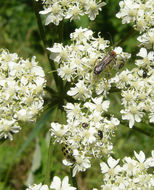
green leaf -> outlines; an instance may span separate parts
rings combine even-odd
[[[35,151],[33,157],[31,169],[33,173],[38,169],[39,169],[39,168],[41,165],[41,158],[42,160],[40,146],[37,138]]]

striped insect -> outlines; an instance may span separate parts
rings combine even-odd
[[[72,162],[75,162],[75,158],[73,156],[73,152],[71,148],[66,144],[62,144],[62,151],[66,159]]]
[[[111,51],[97,64],[94,68],[94,74],[97,75],[101,73],[103,71],[104,71],[107,66],[108,65],[115,59],[116,55],[117,55],[115,51],[111,50],[113,51]]]

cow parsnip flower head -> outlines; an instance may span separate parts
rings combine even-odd
[[[44,102],[42,97],[43,93],[43,88],[45,85],[45,75],[43,69],[39,66],[34,57],[30,60],[29,59],[25,60],[21,58],[15,53],[11,54],[6,50],[1,50],[0,57],[0,111],[1,115],[0,124],[0,138],[8,138],[11,140],[13,139],[12,134],[19,132],[20,128],[18,121],[35,121],[36,117],[38,113],[42,108]]]
[[[106,189],[112,189],[119,190],[117,189],[124,190],[122,189],[128,190],[132,189],[134,190],[138,190],[138,189],[142,190],[149,189],[147,190],[152,190],[154,187],[154,176],[153,174],[149,174],[148,171],[149,168],[154,166],[154,162],[153,151],[152,152],[152,157],[150,157],[146,159],[145,156],[144,152],[140,151],[139,154],[134,151],[134,154],[135,158],[127,157],[125,157],[122,161],[123,164],[119,164],[121,160],[116,160],[111,157],[108,158],[107,163],[107,164],[104,162],[100,163],[101,171],[103,175],[103,178],[104,184],[101,186],[103,190]]]
[[[77,1],[73,0],[42,0],[42,2],[44,9],[43,11],[40,11],[40,14],[47,15],[46,22],[45,20],[45,25],[47,25],[51,23],[54,23],[55,25],[59,25],[60,21],[64,20],[62,19],[66,19],[75,20],[80,19],[80,16],[87,15],[91,19],[89,20],[94,20],[99,13],[102,9],[102,7],[106,5],[106,3],[101,0],[81,0]]]
[[[128,23],[133,23],[134,28],[139,31],[142,32],[148,30],[154,26],[154,13],[153,9],[154,5],[154,1],[152,0],[144,0],[146,1],[140,0],[123,0],[125,1],[120,1],[119,6],[120,4],[120,11],[115,15],[119,18],[122,18],[122,22],[123,24]]]
[[[65,176],[63,180],[61,180],[58,176],[54,176],[53,181],[51,183],[50,188],[46,185],[38,184],[40,185],[34,184],[35,185],[31,185],[25,190],[75,190],[77,189],[69,184],[69,180],[68,176]]]
[[[109,41],[105,40],[99,35],[95,39],[93,31],[89,30],[86,28],[80,28],[75,30],[75,32],[70,35],[72,43],[69,45],[64,46],[59,43],[55,43],[53,47],[48,49],[51,53],[50,58],[54,60],[59,66],[58,70],[58,75],[63,79],[73,83],[75,85],[68,91],[68,95],[72,96],[77,99],[84,100],[89,98],[95,94],[99,95],[102,94],[106,96],[109,91],[111,87],[111,81],[108,77],[107,69],[98,75],[94,75],[94,68],[103,58],[109,51]],[[116,47],[114,50],[117,55],[112,65],[112,69],[117,69],[121,63],[125,63],[130,56],[128,53],[124,53],[120,47]]]
[[[147,49],[153,49],[154,51],[154,28],[152,28],[150,29],[137,38],[137,40],[141,43],[139,44],[143,46]]]
[[[102,97],[91,99],[93,100],[83,104],[79,104],[75,103],[76,104],[69,103],[65,106],[67,117],[67,124],[51,123],[51,136],[55,136],[55,142],[62,144],[63,150],[69,154],[66,154],[66,159],[62,162],[68,166],[73,165],[73,176],[79,171],[85,171],[86,169],[91,167],[91,160],[97,158],[101,158],[106,155],[112,153],[112,146],[111,137],[114,136],[114,133],[117,127],[115,126],[119,125],[119,120],[113,117],[112,115],[107,118],[103,115],[108,111],[110,101],[106,100],[103,100]]]
[[[131,128],[134,126],[135,122],[141,122],[142,118],[147,119],[150,123],[154,123],[154,68],[153,70],[154,64],[154,52],[150,51],[148,52],[146,48],[141,48],[138,54],[137,53],[138,59],[135,60],[135,64],[138,66],[130,71],[126,70],[121,72],[122,73],[117,73],[117,75],[111,80],[116,83],[115,84],[117,88],[122,89],[121,93],[122,97],[122,104],[124,108],[124,109],[121,110],[122,118],[124,120],[128,120],[129,122],[129,127]],[[143,118],[145,117],[143,116],[149,116],[147,117]]]

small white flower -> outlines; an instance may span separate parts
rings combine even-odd
[[[126,108],[125,110],[121,110],[120,112],[122,115],[122,119],[124,120],[128,120],[129,122],[129,127],[132,128],[135,122],[136,120],[136,122],[140,122],[142,117],[144,116],[144,114],[134,102],[134,105],[131,105],[127,107]]]
[[[28,190],[49,190],[48,186],[46,185],[38,184],[40,185],[33,184],[35,185],[32,185],[25,189]]]
[[[59,138],[62,138],[64,135],[68,130],[68,126],[66,125],[61,125],[58,123],[51,123],[51,136],[55,135],[56,136]]]
[[[107,161],[108,165],[104,162],[102,162],[100,163],[101,171],[103,174],[108,173],[108,175],[112,175],[110,176],[115,175],[117,174],[117,173],[121,171],[119,164],[118,166],[119,160],[120,159],[116,160],[111,157],[109,157]]]
[[[69,96],[74,96],[76,98],[80,99],[84,99],[90,97],[91,92],[87,89],[84,83],[84,81],[80,80],[77,84],[76,82],[76,87],[70,89],[67,93]]]
[[[97,5],[96,1],[94,0],[90,0],[87,5],[86,8],[86,14],[88,14],[90,18],[90,20],[94,20],[98,14],[99,12],[99,10],[101,10],[103,6],[107,5],[105,4],[107,3],[103,2]]]
[[[141,42],[141,46],[142,45],[148,49],[152,48],[153,50],[154,48],[154,28],[152,28],[150,29],[137,38],[138,41]]]
[[[76,188],[71,186],[69,183],[69,179],[68,176],[65,176],[63,180],[61,181],[62,180],[58,177],[56,175],[53,179],[53,181],[50,186],[51,189],[56,190],[76,190]]]
[[[51,23],[54,23],[55,25],[59,25],[59,22],[64,19],[68,19],[73,20],[80,19],[80,16],[87,15],[91,19],[89,20],[94,20],[98,14],[101,9],[102,6],[106,5],[106,3],[102,2],[101,1],[97,2],[94,0],[87,0],[71,1],[65,0],[57,1],[53,1],[43,0],[44,10],[39,12],[42,14],[47,15],[46,22],[45,20],[45,25],[47,25]],[[37,1],[39,0],[35,0]]]
[[[139,53],[136,55],[142,57],[143,59],[142,60],[140,59],[136,61],[136,65],[144,67],[147,66],[151,65],[150,66],[154,65],[154,52],[152,51],[149,52],[149,54],[145,48],[141,48]]]

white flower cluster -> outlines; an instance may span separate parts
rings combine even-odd
[[[48,15],[47,16],[45,24],[46,25],[53,23],[56,25],[59,25],[59,22],[65,19],[75,20],[80,19],[80,16],[87,15],[89,16],[90,20],[94,20],[100,11],[101,11],[102,7],[106,5],[106,3],[101,0],[95,1],[97,0],[77,0],[79,1],[73,0],[51,0],[42,0],[42,2],[44,6],[44,10],[39,12],[41,13],[40,14]]]
[[[152,0],[123,0],[125,1],[120,1],[119,6],[120,4],[120,12],[115,15],[119,18],[122,18],[122,22],[123,24],[128,23],[133,23],[134,28],[139,31],[142,32],[149,29],[154,26],[154,8],[153,10],[154,5],[154,1]]]
[[[70,36],[72,43],[71,45],[66,45],[65,47],[61,44],[57,43],[51,48],[47,48],[51,53],[51,59],[58,63],[59,66],[58,71],[58,75],[63,79],[73,83],[76,87],[72,87],[68,92],[68,95],[72,96],[77,99],[84,99],[90,98],[94,93],[95,97],[97,95],[103,94],[105,97],[111,87],[111,80],[107,79],[108,73],[105,71],[98,75],[94,75],[94,68],[103,58],[109,51],[108,46],[109,48],[109,41],[105,40],[99,36],[97,38],[93,37],[93,33],[91,30],[79,28],[74,31]],[[117,69],[121,64],[126,62],[126,61],[130,56],[130,54],[122,52],[122,48],[118,47],[114,49],[117,55],[112,65],[112,69],[115,68]]]
[[[152,28],[150,29],[137,38],[137,39],[140,43],[140,44],[148,49],[153,49],[154,51],[154,28]]]
[[[146,160],[145,155],[141,150],[139,154],[138,155],[135,151],[134,153],[135,157],[136,158],[126,157],[122,160],[123,164],[122,167],[119,163],[120,159],[116,160],[111,157],[109,157],[107,161],[108,165],[104,162],[100,163],[102,174],[104,174],[104,179],[103,177],[104,185],[101,186],[103,190],[111,189],[114,190],[146,190],[153,190],[154,188],[154,175],[147,172],[150,167],[154,167],[154,151],[152,151],[152,157],[147,158]]]
[[[55,136],[55,141],[62,144],[62,150],[66,158],[63,162],[66,165],[73,165],[73,176],[75,176],[76,172],[80,171],[84,171],[91,166],[91,162],[90,162],[92,158],[101,158],[105,155],[111,153],[112,149],[111,137],[113,136],[117,125],[119,125],[119,120],[118,120],[112,116],[108,118],[103,115],[108,110],[109,106],[109,101],[107,100],[103,101],[103,97],[92,99],[92,102],[87,102],[82,105],[75,103],[76,104],[69,103],[65,106],[67,117],[67,125],[56,123],[51,123],[51,136]]]
[[[154,51],[151,50],[154,49],[154,28],[149,28],[154,25],[154,13],[153,8],[154,4],[153,1],[149,0],[143,2],[134,0],[126,0],[120,2],[121,10],[116,16],[123,19],[123,23],[136,22],[136,26],[142,20],[146,21],[145,22],[144,26],[140,32],[145,32],[137,38],[141,43],[142,47],[137,55],[139,58],[135,60],[136,67],[130,71],[126,70],[121,73],[117,73],[116,78],[112,79],[115,83],[117,88],[122,89],[122,103],[125,109],[121,110],[122,119],[129,121],[129,127],[132,128],[135,122],[140,122],[143,118],[147,120],[148,119],[150,123],[154,123],[154,68]],[[133,17],[132,13],[135,13]],[[148,22],[147,20],[148,17]]]
[[[128,23],[133,23],[134,28],[141,33],[143,33],[142,35],[137,38],[140,43],[141,41],[141,45],[142,45],[148,49],[152,48],[154,49],[154,8],[154,1],[152,0],[123,0],[125,1],[120,1],[119,6],[120,4],[120,12],[115,15],[119,18],[122,18],[122,22],[123,24]]]
[[[68,176],[65,176],[63,180],[61,181],[62,180],[58,177],[56,175],[53,179],[52,183],[51,184],[49,189],[47,185],[38,184],[40,185],[33,184],[35,185],[33,185],[29,186],[26,190],[76,190],[76,188],[71,186],[68,182],[69,182],[69,180]]]
[[[9,138],[11,141],[13,138],[12,134],[19,132],[20,128],[18,121],[33,121],[38,113],[42,108],[44,102],[42,97],[43,93],[43,88],[45,85],[45,75],[43,70],[38,64],[35,60],[34,56],[31,61],[27,59],[25,60],[21,58],[15,53],[11,54],[6,50],[2,50],[0,54],[0,112],[1,116],[0,123],[0,139],[5,138]]]
[[[154,52],[152,51],[148,53],[146,49],[145,48],[141,48],[139,53],[136,55],[141,57],[141,59],[137,59],[135,63],[138,67],[131,70],[132,71],[126,70],[122,71],[120,74],[118,73],[115,78],[111,79],[114,81],[117,88],[122,89],[121,96],[122,94],[122,104],[125,108],[121,110],[122,118],[122,119],[130,121],[129,122],[129,127],[132,128],[135,122],[135,121],[140,123],[144,116],[145,116],[145,118],[149,120],[149,122],[154,123],[154,73],[154,69],[152,69],[154,66]],[[147,115],[149,117],[147,118],[146,117]]]

